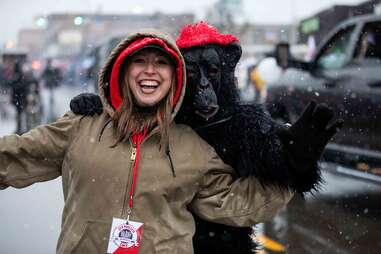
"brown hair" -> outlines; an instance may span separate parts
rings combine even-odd
[[[120,88],[122,99],[122,103],[112,116],[112,118],[117,139],[116,145],[117,143],[126,141],[133,135],[131,134],[142,132],[145,128],[149,131],[153,130],[157,125],[159,129],[160,139],[160,149],[165,152],[168,148],[169,140],[169,129],[173,106],[173,99],[177,82],[174,70],[172,80],[172,84],[168,93],[158,104],[151,107],[139,107],[134,101],[132,93],[128,84],[128,78],[126,74],[121,79]],[[129,60],[122,68],[122,74],[125,74],[129,66]]]

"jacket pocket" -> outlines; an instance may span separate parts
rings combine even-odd
[[[85,253],[99,254],[103,254],[107,253],[108,240],[111,227],[111,223],[109,223],[102,221],[92,220],[86,221],[86,223],[81,235],[78,239],[78,242],[74,246],[72,253],[84,254]]]

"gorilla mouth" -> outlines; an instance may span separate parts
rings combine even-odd
[[[196,112],[196,114],[200,116],[206,120],[208,120],[215,115],[216,115],[219,109],[219,107],[218,105],[214,105],[214,106],[205,107],[201,109],[198,109],[194,112]]]

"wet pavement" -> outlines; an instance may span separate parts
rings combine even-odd
[[[325,181],[324,187],[319,193],[312,195],[307,195],[304,200],[299,196],[295,197],[285,210],[271,222],[265,224],[263,229],[265,238],[267,242],[264,253],[280,253],[303,254],[315,253],[322,254],[381,254],[381,183],[373,181],[365,180],[337,173],[330,170],[325,170],[323,174]],[[277,244],[282,245],[283,251]]]

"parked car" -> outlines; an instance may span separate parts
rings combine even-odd
[[[381,182],[381,15],[369,15],[352,18],[340,24],[331,31],[318,47],[313,58],[309,63],[294,59],[289,52],[287,44],[280,44],[276,56],[276,61],[284,69],[278,80],[267,87],[266,103],[269,111],[273,117],[286,122],[293,122],[311,100],[327,103],[344,122],[343,128],[334,138],[325,151],[324,158],[330,162],[340,163],[342,169],[347,173]]]

